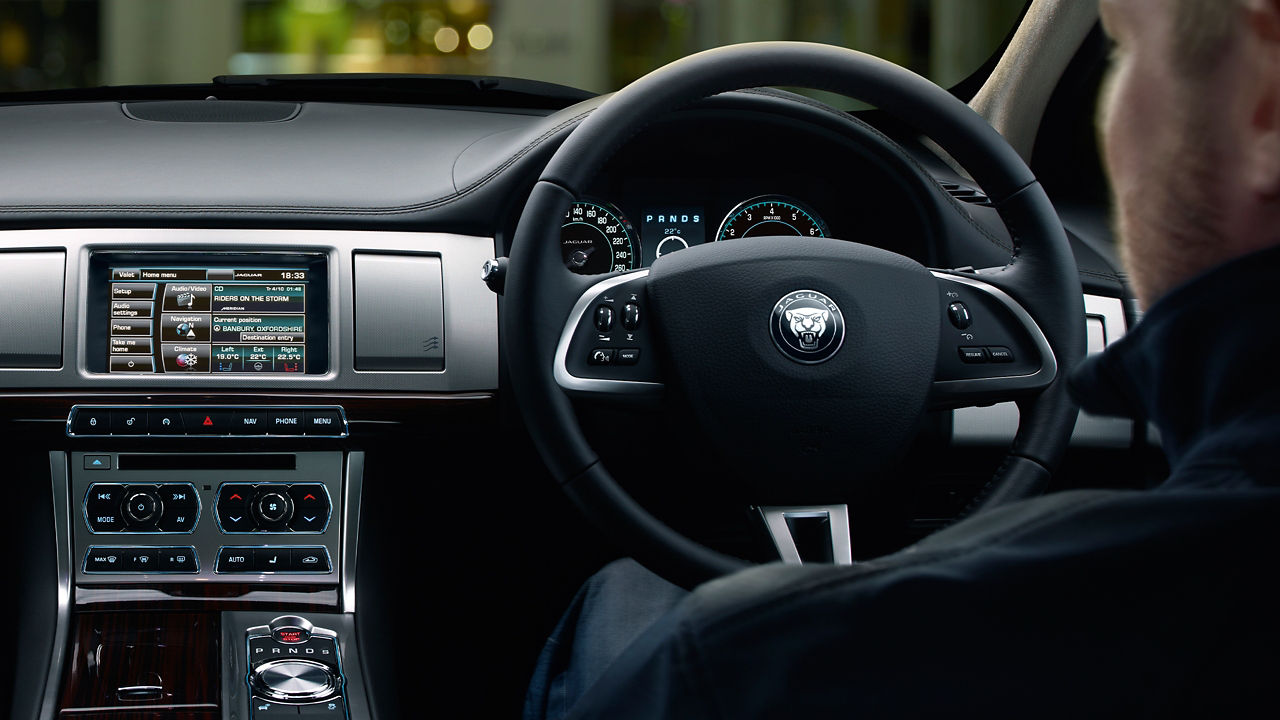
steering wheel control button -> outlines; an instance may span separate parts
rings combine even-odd
[[[993,346],[985,348],[990,358],[991,362],[996,363],[1010,363],[1014,362],[1014,356],[1011,350],[1006,347]]]
[[[640,306],[634,303],[629,303],[624,306],[623,313],[622,324],[624,328],[629,331],[634,331],[640,326]]]
[[[636,365],[640,359],[640,348],[621,348],[617,350],[617,359],[616,361],[618,365]]]
[[[587,362],[594,366],[606,366],[613,365],[616,360],[616,350],[611,348],[596,348],[592,350]]]
[[[87,470],[111,470],[111,455],[85,455],[83,461],[83,467]]]
[[[969,328],[972,324],[972,317],[968,308],[963,302],[952,302],[948,308],[948,317],[950,321],[955,328],[963,330]]]
[[[967,364],[979,364],[988,362],[988,357],[986,349],[982,347],[962,347],[957,348],[961,360]]]
[[[194,530],[199,512],[199,498],[193,485],[184,483],[162,484],[158,493],[163,504],[164,511],[156,525],[161,532],[190,532]]]
[[[597,330],[602,333],[607,333],[611,331],[614,325],[614,312],[611,307],[601,304],[595,309],[594,318],[594,325]]]
[[[254,571],[254,550],[250,548],[242,548],[224,547],[219,550],[214,571],[221,574],[232,573],[248,573]]]
[[[163,513],[163,506],[155,491],[151,489],[137,489],[130,487],[125,491],[124,516],[127,523],[131,526],[144,526],[154,522]]]
[[[776,302],[770,317],[770,332],[776,347],[791,360],[804,364],[818,364],[831,359],[841,348],[845,334],[844,316],[834,300],[820,292],[812,290],[798,290],[787,294]]]
[[[199,569],[195,548],[189,547],[173,547],[158,549],[157,567],[159,572],[172,573],[197,573]]]
[[[112,435],[143,435],[147,434],[148,419],[145,410],[120,410],[112,411],[110,417],[110,430]]]
[[[91,532],[112,532],[124,530],[125,524],[120,512],[125,489],[123,485],[115,484],[91,484],[84,501],[85,516]]]
[[[290,549],[290,569],[294,572],[326,574],[331,573],[331,567],[327,550],[323,547],[295,547]]]

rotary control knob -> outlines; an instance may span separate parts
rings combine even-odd
[[[252,507],[253,512],[260,525],[270,527],[282,525],[292,517],[294,510],[293,504],[287,492],[280,490],[269,490],[258,495]]]
[[[255,695],[278,701],[289,702],[307,702],[325,699],[335,694],[339,685],[338,678],[331,668],[320,662],[301,659],[281,659],[266,662],[256,668],[250,678]]]
[[[141,490],[129,493],[124,504],[124,514],[127,522],[131,525],[143,525],[153,522],[162,514],[162,504],[160,499],[154,491],[148,490]]]

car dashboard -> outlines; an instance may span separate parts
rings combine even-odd
[[[393,717],[409,708],[396,663],[425,662],[422,648],[404,644],[406,608],[438,606],[443,588],[471,583],[484,592],[511,592],[558,567],[586,567],[600,557],[579,547],[577,528],[515,424],[504,392],[503,367],[523,358],[499,336],[503,300],[480,276],[485,261],[507,255],[525,197],[558,143],[602,101],[596,98],[553,111],[306,102],[195,100],[16,104],[0,107],[0,158],[0,404],[35,512],[24,522],[51,537],[48,550],[33,549],[21,603],[37,619],[43,606],[57,611],[17,635],[38,654],[13,702],[36,717],[99,717],[134,709],[154,717],[263,718],[300,708],[303,717]],[[686,247],[763,234],[798,244],[818,235],[874,245],[936,268],[989,268],[1007,263],[1013,241],[980,189],[912,134],[869,115],[864,120],[791,94],[764,90],[724,94],[674,114],[631,140],[565,215],[561,238],[565,266],[582,275],[637,270]],[[1095,247],[1072,235],[1084,274],[1091,353],[1117,341],[1129,324],[1122,279]],[[1017,425],[1017,409],[1007,404],[939,413],[935,429],[944,445],[978,451],[1007,446]],[[598,424],[614,458],[659,455],[670,428],[651,418],[630,429],[606,409]],[[1082,417],[1074,441],[1078,449],[1129,448],[1135,435],[1131,423]],[[912,521],[933,528],[965,501],[952,473],[944,473]],[[494,670],[515,679],[528,670],[533,640]],[[960,227],[981,229],[983,244],[956,241]],[[578,577],[569,571],[563,588],[546,596],[557,607]],[[430,590],[395,587],[405,577],[434,582]],[[130,655],[127,663],[101,667],[102,652]],[[495,621],[488,638],[496,643],[514,627]],[[206,668],[198,681],[184,680],[183,668]],[[487,657],[480,647],[461,651],[464,661]],[[519,626],[532,639],[550,628]]]

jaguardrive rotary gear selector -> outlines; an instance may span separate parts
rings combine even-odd
[[[344,684],[336,633],[331,630],[315,627],[306,618],[290,615],[276,617],[267,625],[251,627],[246,631],[251,717],[257,719],[283,714],[295,717],[331,718],[346,720],[347,715],[344,694]]]

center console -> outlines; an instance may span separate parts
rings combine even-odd
[[[58,561],[57,625],[39,717],[82,720],[148,718],[231,720],[277,717],[368,718],[375,710],[360,657],[356,609],[360,538],[379,529],[361,524],[361,501],[367,483],[397,483],[398,477],[365,478],[366,454],[402,425],[454,427],[490,410],[498,383],[497,300],[480,279],[479,268],[494,252],[493,239],[428,233],[267,230],[64,229],[0,233],[0,301],[8,310],[0,326],[0,385],[29,433],[50,439],[49,463]]]

